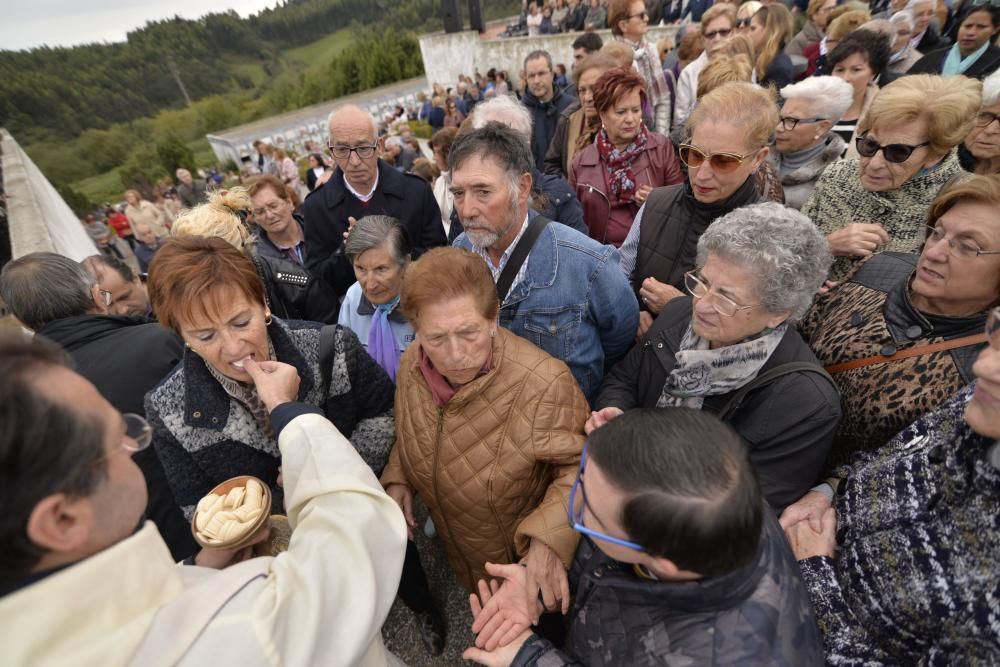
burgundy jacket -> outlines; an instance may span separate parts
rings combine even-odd
[[[584,218],[591,237],[599,242],[619,247],[625,240],[639,207],[636,203],[630,202],[611,205],[608,193],[609,189],[607,170],[600,157],[595,143],[576,153],[570,168],[569,181],[582,205]],[[648,184],[654,188],[680,183],[683,179],[679,160],[669,140],[659,133],[648,131],[648,140],[644,151],[634,161],[632,169],[636,177],[637,189]]]

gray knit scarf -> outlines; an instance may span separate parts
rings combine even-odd
[[[259,397],[253,384],[245,384],[224,375],[211,364],[206,362],[206,366],[213,377],[217,380],[228,395],[245,406],[251,414],[258,425],[269,437],[273,437],[268,410]],[[270,360],[276,360],[275,350],[268,336],[268,352]]]
[[[715,349],[709,349],[709,341],[697,336],[689,323],[676,356],[676,364],[665,383],[656,407],[686,407],[701,410],[705,396],[723,395],[738,389],[754,379],[775,350],[786,332],[787,324],[782,322],[778,327],[750,340]]]

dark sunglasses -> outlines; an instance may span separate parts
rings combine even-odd
[[[644,11],[639,13],[635,14],[628,15],[627,20],[634,18],[640,18],[647,21],[649,17],[648,12]]]
[[[736,27],[739,28],[746,27],[750,25],[752,17],[745,18],[741,18],[736,20]]]
[[[856,137],[856,149],[861,156],[868,158],[874,157],[877,152],[882,151],[884,159],[888,162],[893,163],[902,163],[909,159],[914,151],[918,148],[929,145],[929,141],[915,145],[897,144],[882,145],[875,140],[864,135]]]
[[[731,29],[721,29],[713,31],[704,33],[703,36],[706,39],[712,39],[718,36],[725,37],[729,35],[732,31]]]
[[[679,157],[685,165],[692,169],[700,168],[707,159],[713,171],[720,173],[730,173],[736,170],[747,158],[751,157],[753,153],[742,155],[725,152],[721,152],[708,154],[689,144],[681,144],[679,148]]]

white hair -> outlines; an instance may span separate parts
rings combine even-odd
[[[532,120],[531,115],[527,108],[511,96],[502,95],[476,105],[472,114],[472,125],[474,129],[480,129],[489,122],[493,121],[501,123],[510,127],[521,135],[530,143],[532,136]]]
[[[810,113],[815,116],[827,118],[835,124],[840,120],[850,107],[853,101],[853,86],[842,79],[832,76],[816,76],[807,78],[800,82],[788,85],[781,89],[780,94],[785,101],[796,99],[805,99],[809,105]]]
[[[997,70],[983,80],[982,95],[982,106],[986,107],[994,104],[1000,101],[1000,70]]]
[[[401,137],[397,136],[392,136],[387,138],[385,142],[385,147],[398,147],[402,149],[403,143]]]
[[[915,26],[915,19],[913,13],[906,9],[904,9],[892,15],[889,20],[892,24],[904,23],[908,26],[911,32]]]

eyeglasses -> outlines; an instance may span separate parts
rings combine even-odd
[[[980,249],[975,243],[968,239],[961,239],[953,237],[947,240],[948,251],[953,256],[963,258],[972,258],[984,255],[996,255],[1000,254],[1000,250],[989,251]],[[940,228],[928,225],[924,225],[927,231],[926,241],[930,243],[937,243],[946,239],[946,232]]]
[[[98,288],[98,291],[104,306],[110,306],[113,302],[113,293],[107,290]]]
[[[583,483],[582,476],[584,472],[587,458],[587,446],[585,445],[581,453],[580,466],[575,480],[570,492],[569,503],[567,511],[569,522],[573,529],[587,536],[637,551],[645,552],[645,548],[636,543],[619,538],[613,537],[587,527],[583,523],[585,506],[589,505]],[[579,489],[581,497],[578,509],[576,495]]]
[[[145,418],[137,414],[131,413],[124,413],[122,416],[125,422],[125,439],[122,443],[123,448],[131,452],[138,452],[147,449],[151,443],[152,439],[152,427]]]
[[[1000,305],[991,310],[987,318],[985,330],[989,345],[995,349],[1000,350]]]
[[[329,146],[328,147],[333,156],[338,159],[349,159],[351,153],[355,152],[360,159],[367,159],[372,157],[375,153],[378,144],[377,142],[371,145],[365,145],[353,147],[343,145]]]
[[[268,204],[261,208],[252,209],[252,214],[256,217],[264,217],[265,213],[270,213],[273,215],[278,215],[280,211],[284,208],[285,200],[277,200]]]
[[[763,304],[757,304],[742,306],[731,299],[717,293],[713,293],[710,287],[697,276],[696,271],[690,271],[685,274],[685,285],[690,294],[697,299],[704,299],[710,296],[713,298],[710,304],[717,313],[725,317],[734,317],[739,311],[755,308]]]
[[[1000,120],[1000,115],[989,112],[979,112],[975,118],[975,126],[982,128],[985,128],[995,121]]]
[[[741,28],[749,26],[752,20],[752,17],[745,18],[740,18],[736,20],[736,27]]]
[[[915,145],[897,144],[881,145],[876,140],[869,138],[866,134],[856,138],[856,147],[859,154],[864,157],[869,158],[874,157],[877,152],[882,151],[884,159],[890,163],[902,163],[909,159],[914,151],[918,148],[929,145],[929,141]]]
[[[721,29],[717,30],[703,33],[703,38],[711,40],[718,36],[721,37],[727,37],[732,31],[732,29]]]
[[[628,15],[626,20],[630,20],[633,18],[640,18],[643,20],[649,20],[648,12],[644,11],[637,14]]]
[[[679,156],[683,163],[692,169],[700,168],[707,159],[713,171],[721,173],[730,173],[736,170],[747,158],[751,157],[753,153],[742,155],[726,152],[706,153],[690,144],[681,144],[679,148]]]
[[[804,118],[782,117],[779,119],[781,128],[784,131],[791,131],[795,129],[799,123],[805,123],[809,124],[823,121],[829,119],[816,117]]]

